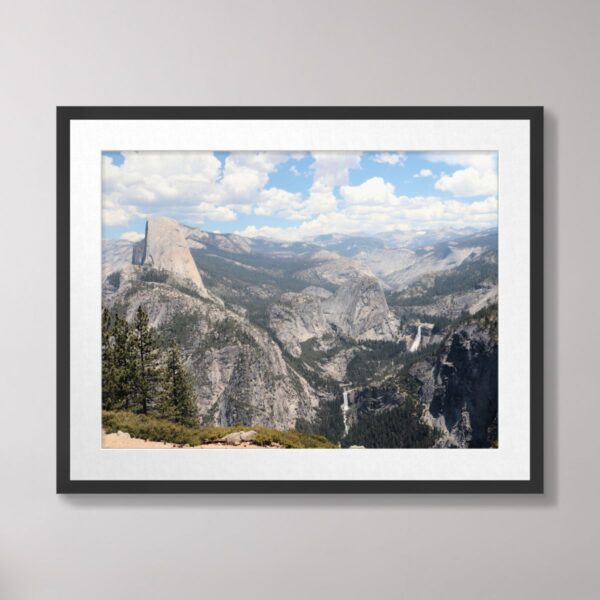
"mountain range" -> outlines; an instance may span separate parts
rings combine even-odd
[[[178,341],[193,381],[202,425],[261,425],[278,429],[296,429],[322,434],[338,444],[379,447],[378,432],[393,445],[433,445],[441,447],[487,447],[497,445],[497,230],[454,229],[351,235],[333,233],[295,242],[208,232],[162,217],[148,218],[144,239],[136,243],[123,240],[103,240],[103,305],[131,320],[141,304],[161,336]],[[395,428],[408,401],[418,406],[419,418],[435,435],[407,441],[405,423]]]

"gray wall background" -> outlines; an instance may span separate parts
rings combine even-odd
[[[596,598],[599,532],[598,434],[594,419],[598,401],[598,229],[599,89],[598,74],[600,4],[593,1],[346,1],[100,1],[0,2],[0,130],[2,295],[0,361],[0,598],[55,599],[216,597],[275,598]],[[84,105],[313,105],[501,105],[542,104],[546,106],[546,377],[547,493],[542,497],[409,496],[403,497],[59,497],[55,495],[55,105]]]

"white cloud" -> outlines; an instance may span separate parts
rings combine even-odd
[[[424,158],[430,162],[462,166],[466,167],[471,166],[483,171],[492,170],[496,170],[496,165],[497,153],[492,151],[462,152],[454,152],[450,151],[446,152],[425,153]]]
[[[311,187],[308,199],[300,211],[298,211],[297,216],[302,217],[337,211],[337,199],[334,193],[333,188],[317,180]]]
[[[106,226],[118,225],[126,226],[131,218],[142,218],[149,212],[164,212],[181,218],[194,211],[198,203],[214,189],[221,171],[221,162],[210,152],[123,152],[124,161],[121,166],[114,165],[109,157],[104,155],[102,165],[103,219]]]
[[[202,202],[194,207],[194,211],[189,213],[191,218],[201,223],[205,218],[207,219],[219,221],[234,221],[237,217],[236,212],[229,206],[220,206],[207,202]]]
[[[129,231],[124,233],[120,236],[120,239],[132,242],[136,242],[141,240],[145,238],[144,234],[137,232],[133,231]]]
[[[352,189],[348,186],[342,190],[346,198],[352,198],[353,202],[337,212],[322,214],[291,227],[261,227],[251,226],[236,232],[241,235],[252,237],[268,237],[274,239],[288,241],[298,241],[318,235],[332,232],[349,234],[401,230],[430,229],[446,226],[462,227],[466,226],[491,227],[497,225],[497,199],[493,197],[470,203],[455,200],[421,196],[417,197],[396,196],[393,189],[372,180],[381,178],[372,178],[369,185],[363,184]],[[386,203],[374,203],[374,192],[386,195]]]
[[[497,199],[492,197],[473,203],[431,196],[415,196],[397,195],[394,186],[380,177],[373,177],[357,186],[342,186],[340,192],[345,204],[342,212],[350,220],[345,222],[346,227],[345,231],[379,231],[405,224],[412,226],[429,228],[444,225],[460,226],[472,221],[485,222],[492,226],[497,222]]]
[[[269,174],[276,170],[279,164],[288,160],[290,156],[286,153],[262,152],[257,153],[241,152],[231,154],[226,158],[220,187],[216,192],[216,196],[220,201],[232,204],[247,201],[251,199],[262,190],[269,180]]]
[[[450,175],[445,175],[439,178],[435,184],[435,188],[442,191],[446,191],[460,197],[467,197],[494,194],[497,192],[497,178],[496,174],[490,171],[486,171],[482,172],[474,167],[469,167],[465,169],[456,171]]]
[[[302,196],[298,193],[292,193],[282,189],[276,188],[270,188],[268,189],[263,189],[258,196],[254,210],[254,214],[263,216],[280,215],[289,218],[296,211],[302,209]]]
[[[252,225],[235,232],[236,234],[251,238],[264,237],[277,240],[288,241],[295,241],[301,239],[298,228],[294,227],[286,228],[266,226],[258,227]]]
[[[103,224],[106,226],[127,226],[130,219],[139,216],[139,211],[137,207],[131,204],[125,203],[118,192],[105,193],[104,192],[102,201],[102,212]]]
[[[328,152],[313,152],[312,156],[314,161],[310,168],[314,172],[313,181],[308,197],[302,208],[296,211],[291,217],[297,219],[307,218],[314,215],[337,211],[337,201],[334,191],[335,187],[348,183],[350,169],[360,168],[361,158],[361,153],[355,152]]]
[[[434,176],[432,170],[424,168],[425,169],[422,169],[417,173],[412,176],[415,178],[423,178],[430,177]]]
[[[398,165],[403,166],[407,158],[405,153],[401,152],[383,152],[385,153],[380,153],[374,156],[373,161],[379,163],[383,163],[391,165],[400,164]]]
[[[103,156],[103,219],[106,226],[127,226],[131,218],[144,218],[149,214],[167,214],[179,220],[201,223],[206,219],[225,221],[235,220],[238,213],[248,214],[252,212],[256,198],[267,183],[270,175],[281,163],[290,159],[290,154],[271,152],[243,152],[231,154],[227,157],[224,164],[211,152],[123,152],[124,161],[121,166],[114,165],[109,157]],[[294,153],[294,157],[299,160],[304,154]]]
[[[354,204],[381,205],[387,204],[395,198],[394,194],[395,188],[391,183],[387,183],[380,177],[374,177],[369,179],[357,186],[341,186],[340,191],[341,195],[350,205]]]
[[[451,174],[442,173],[434,187],[446,194],[430,195],[411,197],[398,193],[395,186],[379,176],[370,178],[357,185],[349,185],[351,169],[361,169],[361,152],[315,152],[308,172],[313,178],[310,190],[301,193],[275,187],[266,188],[271,174],[290,158],[302,159],[305,155],[274,152],[246,152],[229,154],[223,165],[211,152],[125,152],[123,166],[114,166],[110,158],[103,157],[103,216],[105,225],[127,227],[131,219],[143,219],[150,214],[165,214],[185,223],[200,225],[205,221],[235,221],[240,214],[279,219],[266,227],[250,226],[239,233],[246,235],[262,235],[291,240],[330,232],[351,233],[384,231],[402,228],[433,228],[445,225],[495,225],[497,219],[496,158],[494,153],[439,153],[423,155],[430,162],[460,167]],[[399,153],[383,153],[386,164],[400,164]],[[468,203],[459,198],[480,195],[486,199]],[[417,175],[421,177],[433,177],[432,169],[421,169]],[[290,227],[281,226],[282,219],[293,222]],[[125,235],[134,239],[135,233],[128,231]],[[286,165],[284,175],[291,178]]]
[[[468,197],[497,194],[497,154],[493,152],[474,152],[470,153],[454,152],[430,153],[425,155],[425,159],[431,162],[462,166],[465,169],[460,169],[451,174],[444,174],[435,182],[435,188],[441,191],[449,192],[459,197]]]
[[[314,162],[310,167],[314,172],[314,181],[324,186],[334,187],[348,183],[349,170],[359,168],[361,160],[361,153],[353,152],[326,152],[313,152],[312,155]]]

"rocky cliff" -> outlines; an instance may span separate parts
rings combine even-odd
[[[298,358],[302,353],[301,343],[311,339],[319,341],[337,335],[356,341],[372,340],[391,341],[398,338],[399,322],[389,309],[381,286],[375,278],[364,275],[349,280],[340,286],[335,293],[311,285],[300,293],[286,293],[269,309],[269,325],[289,353]]]
[[[102,246],[102,275],[104,279],[111,274],[120,271],[132,263],[132,251],[133,245],[131,241],[116,239],[111,240],[104,240]]]
[[[134,246],[132,256],[132,263],[170,272],[192,282],[196,287],[201,295],[206,296],[208,295],[199,272],[193,259],[182,229],[175,220],[165,217],[152,217],[147,220],[144,240]]]
[[[193,289],[186,289],[170,282],[145,281],[141,270],[130,272],[116,291],[104,296],[105,305],[124,314],[128,321],[132,321],[138,306],[142,305],[149,316],[150,322],[165,339],[177,339],[195,383],[197,401],[202,423],[226,426],[237,424],[267,426],[285,430],[293,428],[298,418],[311,421],[320,396],[285,361],[278,345],[263,331],[252,325],[242,317],[212,299],[202,297]]]
[[[358,427],[354,433],[368,429],[370,438],[375,440],[379,433],[384,434],[391,427],[385,416],[390,411],[400,410],[408,403],[418,402],[423,414],[422,421],[432,428],[434,435],[425,437],[434,441],[436,447],[461,448],[473,448],[494,447],[498,445],[498,371],[497,308],[492,306],[456,325],[450,330],[441,343],[427,348],[410,358],[387,380],[378,386],[367,386],[355,391],[350,407],[349,421]]]
[[[182,227],[170,218],[148,218],[144,240],[136,244],[129,244],[130,264],[123,264],[124,244],[106,244],[107,264],[118,269],[118,277],[106,277],[103,288],[103,303],[132,321],[138,306],[142,305],[149,316],[150,322],[165,339],[177,339],[195,383],[197,401],[202,423],[226,426],[237,424],[267,426],[285,430],[294,427],[297,420],[311,421],[320,396],[284,359],[280,348],[265,331],[251,324],[247,319],[226,307],[222,301],[206,289],[192,256]]]
[[[497,307],[490,307],[464,322],[450,332],[435,355],[431,359],[414,365],[409,372],[421,383],[421,398],[428,407],[432,423],[445,434],[445,445],[460,447],[486,447],[497,445],[498,383]]]
[[[368,240],[325,240],[343,246],[351,256],[316,248],[312,243],[287,243],[205,232],[181,225],[168,218],[149,218],[144,239],[136,244],[119,240],[104,241],[103,250],[103,305],[131,320],[141,304],[164,340],[177,339],[195,384],[197,401],[202,423],[223,425],[244,424],[286,429],[341,420],[341,383],[351,386],[348,423],[390,428],[385,411],[393,411],[396,426],[405,417],[402,407],[408,400],[423,408],[427,423],[436,429],[436,436],[419,441],[447,447],[485,447],[497,444],[497,324],[495,320],[497,285],[495,251],[478,239],[421,249],[385,248]],[[411,275],[422,273],[402,290],[395,289],[392,275],[400,271],[408,258]],[[476,243],[486,250],[482,253],[473,252]],[[370,252],[372,260],[366,265],[365,255]]]
[[[375,277],[364,276],[359,278],[354,278],[341,285],[334,294],[323,302],[323,312],[326,318],[344,335],[353,339],[362,340],[383,340],[390,341],[397,337],[399,324],[389,309],[382,287]]]
[[[295,357],[299,357],[302,352],[301,343],[313,338],[320,338],[333,333],[331,326],[325,317],[321,298],[313,293],[287,293],[282,295],[277,303],[270,308],[269,315],[269,322],[277,337],[284,345],[287,351]],[[331,294],[324,290],[325,294]]]

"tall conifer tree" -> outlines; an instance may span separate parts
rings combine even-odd
[[[133,325],[133,333],[136,355],[135,391],[136,403],[136,409],[146,415],[152,409],[157,399],[160,373],[160,358],[157,339],[154,330],[150,327],[148,315],[140,304],[137,310]]]
[[[185,425],[192,426],[198,424],[198,413],[194,395],[193,384],[184,364],[179,349],[173,341],[167,352],[166,361],[163,368],[163,393],[159,409],[162,417],[166,418]]]
[[[131,328],[124,318],[117,315],[113,319],[112,334],[112,369],[109,374],[108,381],[109,388],[112,399],[111,408],[131,410],[135,401],[134,397],[136,373],[138,367],[135,340]]]
[[[104,308],[102,312],[102,405],[103,409],[111,409],[114,402],[114,360],[113,341],[111,329],[112,325],[112,321],[109,310]]]

